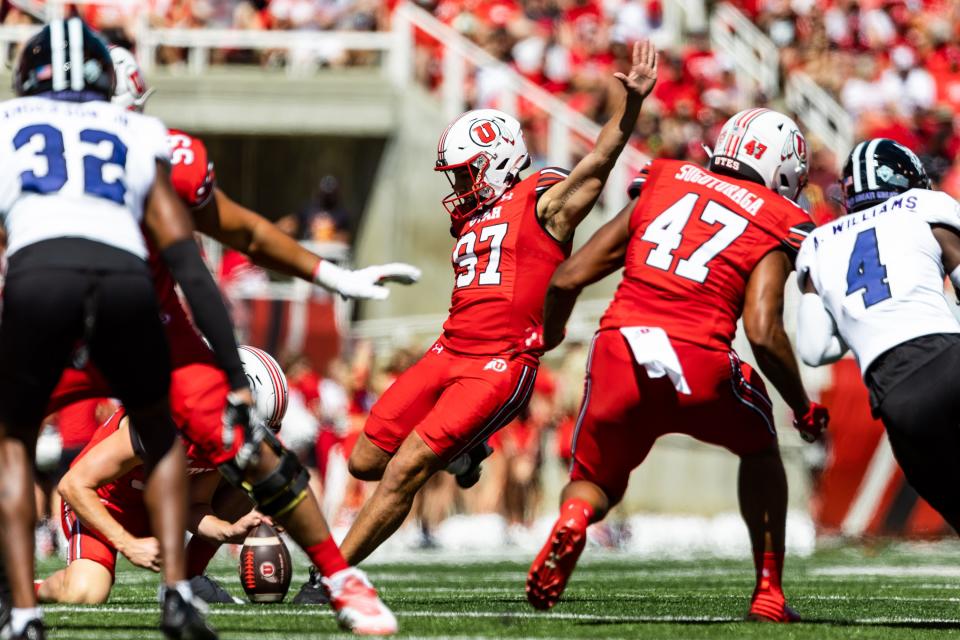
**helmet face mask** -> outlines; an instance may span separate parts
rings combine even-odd
[[[434,169],[444,173],[451,185],[452,192],[443,199],[442,203],[455,223],[475,215],[494,202],[518,179],[520,173],[530,162],[519,121],[507,114],[494,109],[482,109],[464,113],[453,121],[442,134],[438,146],[438,154]]]
[[[50,93],[56,98],[82,101],[100,99],[109,101],[113,96],[116,80],[113,63],[105,42],[78,17],[69,20],[55,21],[45,26],[41,31],[26,42],[16,62],[13,74],[13,92],[19,96],[31,96]]]
[[[906,147],[892,140],[883,138],[875,138],[856,145],[844,165],[840,181],[844,207],[849,213],[872,207],[913,188],[931,189],[931,182],[918,156]]]
[[[485,153],[479,153],[466,162],[455,165],[440,166],[436,167],[436,171],[442,171],[449,181],[453,191],[443,199],[442,203],[452,218],[456,221],[468,218],[487,204],[497,197],[495,190],[485,182],[484,176],[490,165],[490,157]]]
[[[744,110],[730,118],[721,129],[712,154],[709,168],[715,172],[756,182],[795,202],[807,184],[808,168],[806,141],[796,123],[784,114],[765,108]]]

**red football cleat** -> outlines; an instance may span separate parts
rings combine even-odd
[[[784,623],[799,622],[801,619],[800,615],[787,604],[782,591],[773,589],[766,589],[755,592],[747,619],[753,621]]]
[[[336,618],[341,628],[360,635],[391,635],[397,632],[397,622],[393,614],[380,599],[376,591],[362,571],[351,566],[321,581],[329,592],[332,606],[336,613]]]
[[[577,561],[585,546],[586,540],[586,527],[573,518],[563,518],[556,523],[547,542],[533,563],[529,572],[526,585],[526,592],[529,603],[536,609],[546,610],[554,606],[559,600],[574,569]]]

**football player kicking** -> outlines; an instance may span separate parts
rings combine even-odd
[[[16,99],[3,104],[0,203],[8,240],[8,264],[0,329],[0,511],[3,533],[2,552],[13,604],[4,637],[39,639],[45,635],[33,588],[35,518],[30,459],[44,410],[60,374],[70,361],[94,361],[106,378],[103,395],[118,396],[129,411],[146,470],[144,500],[159,541],[163,567],[161,630],[170,637],[216,638],[196,609],[184,573],[183,533],[186,515],[185,459],[171,419],[169,400],[170,358],[147,262],[146,235],[155,247],[156,262],[164,261],[182,287],[200,327],[205,331],[223,371],[213,368],[231,391],[230,414],[222,425],[244,432],[251,399],[226,309],[194,243],[190,218],[169,184],[165,130],[160,122],[110,105],[116,77],[106,45],[78,18],[51,22],[24,45],[13,72]]]
[[[163,265],[151,258],[153,276],[171,350],[172,367],[170,399],[175,423],[187,439],[235,485],[247,491],[260,512],[280,522],[323,574],[339,624],[358,633],[392,633],[397,624],[363,573],[347,565],[330,533],[308,484],[308,473],[269,430],[261,428],[224,434],[221,416],[228,401],[228,388],[222,374],[212,366],[210,351],[196,332],[178,298],[173,283]],[[201,141],[175,131],[171,137],[171,177],[178,194],[192,209],[192,218],[198,230],[250,256],[256,264],[313,282],[347,297],[383,299],[390,293],[382,284],[389,281],[414,282],[420,276],[417,268],[402,264],[373,266],[355,271],[345,270],[312,254],[259,215],[236,204],[214,186],[213,169]],[[65,372],[48,412],[81,398],[106,396],[100,374],[91,367]],[[131,56],[124,56],[114,49],[118,77],[116,103],[139,112],[148,93]]]
[[[545,290],[553,269],[569,254],[574,230],[593,207],[611,170],[633,130],[642,102],[655,85],[657,53],[649,41],[635,45],[629,74],[615,74],[626,94],[601,132],[595,146],[570,173],[552,168],[539,171],[521,180],[520,173],[530,162],[518,120],[502,112],[488,109],[467,112],[451,122],[440,138],[435,170],[446,173],[454,191],[442,201],[452,219],[452,234],[457,240],[452,256],[455,278],[451,309],[440,338],[418,362],[404,372],[377,401],[349,460],[350,472],[360,480],[382,480],[362,509],[340,547],[350,563],[360,562],[396,531],[409,512],[416,493],[432,475],[471,450],[513,419],[529,399],[537,369],[538,356],[517,350],[527,326],[539,321]]]
[[[803,360],[812,367],[837,360],[850,348],[856,358],[869,392],[872,413],[883,421],[893,451],[910,485],[960,533],[960,477],[957,462],[960,457],[960,386],[956,373],[960,368],[960,326],[944,294],[944,274],[948,274],[956,292],[960,290],[960,205],[946,193],[931,190],[931,183],[917,155],[893,140],[878,138],[858,143],[844,165],[841,183],[846,215],[815,230],[802,244],[797,262],[798,283],[803,293],[799,307],[798,350]]]
[[[156,571],[160,568],[157,540],[150,537],[146,507],[144,503],[142,461],[131,440],[125,412],[121,409],[97,430],[92,440],[78,456],[57,487],[62,495],[61,522],[67,541],[67,567],[36,583],[40,602],[99,604],[107,601],[115,579],[116,556],[118,551],[136,566]],[[188,531],[217,548],[224,543],[242,543],[249,532],[262,522],[262,517],[251,509],[250,500],[243,500],[243,511],[227,522],[216,516],[219,505],[213,504],[221,478],[214,465],[192,446],[187,451],[189,474],[189,498]],[[286,380],[275,360],[260,349],[241,345],[240,354],[248,378],[252,383],[256,417],[275,432],[279,431],[286,410],[287,392]],[[198,588],[192,584],[194,593],[205,599]],[[218,601],[235,602],[221,596]]]
[[[635,199],[556,270],[547,293],[540,347],[551,349],[563,340],[564,328],[582,288],[624,267],[622,280],[592,342],[588,358],[584,396],[574,436],[570,481],[562,492],[560,517],[530,570],[526,587],[529,603],[545,610],[557,604],[586,542],[587,526],[602,519],[623,497],[631,471],[643,462],[656,439],[674,431],[726,448],[740,457],[738,496],[752,545],[757,581],[748,615],[752,619],[788,622],[799,618],[787,605],[781,587],[787,496],[786,479],[778,448],[771,403],[761,379],[731,348],[739,315],[758,364],[794,411],[795,425],[807,440],[817,439],[827,422],[826,409],[808,401],[782,320],[784,287],[799,245],[813,225],[806,213],[794,204],[807,179],[805,141],[794,121],[769,109],[751,109],[735,115],[721,128],[708,170],[684,161],[654,160],[630,186]]]

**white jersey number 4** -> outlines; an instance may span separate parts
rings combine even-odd
[[[709,274],[707,263],[735,241],[747,228],[749,223],[746,219],[727,208],[713,201],[709,201],[700,216],[700,220],[711,225],[721,225],[714,235],[696,249],[688,258],[679,260],[673,271],[678,276],[701,283],[705,282]],[[683,239],[682,233],[700,197],[697,193],[689,193],[669,207],[649,224],[641,239],[657,245],[649,253],[646,262],[650,266],[669,272],[674,258],[673,253],[680,245]]]
[[[846,296],[850,296],[862,290],[863,307],[868,308],[892,297],[887,278],[887,267],[880,260],[876,228],[869,228],[859,233],[855,240],[848,267]]]

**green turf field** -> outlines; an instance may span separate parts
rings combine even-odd
[[[461,565],[432,563],[427,553],[411,563],[381,564],[366,567],[386,602],[397,612],[402,637],[462,638],[811,638],[913,639],[960,637],[960,543],[836,548],[805,559],[788,559],[786,591],[791,602],[805,618],[805,623],[788,627],[740,622],[753,582],[749,563],[729,560],[653,561],[599,553],[579,567],[563,601],[550,613],[533,612],[522,595],[527,562],[468,562]],[[135,639],[157,638],[156,577],[126,566],[120,573],[110,604],[100,607],[50,606],[45,614],[54,638]],[[279,605],[213,606],[212,619],[224,638],[287,639],[341,637],[329,609]],[[233,566],[220,560],[212,572],[236,595],[243,595]],[[307,573],[301,564],[294,578],[290,598]],[[59,563],[45,563],[40,573],[50,571]]]

